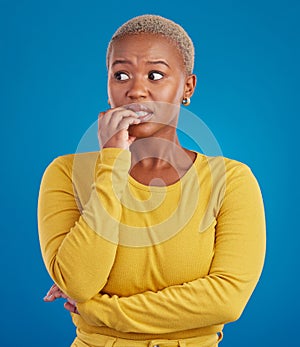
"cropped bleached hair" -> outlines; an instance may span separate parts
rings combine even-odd
[[[184,29],[176,23],[159,15],[140,15],[142,16],[135,17],[126,22],[120,27],[117,30],[112,37],[107,49],[107,54],[106,61],[108,66],[113,42],[128,35],[134,35],[142,33],[160,35],[166,38],[175,45],[182,57],[185,68],[188,75],[193,72],[194,62],[194,46],[192,40]]]

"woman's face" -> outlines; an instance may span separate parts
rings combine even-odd
[[[129,130],[133,132],[132,136],[142,137],[140,133],[143,129],[146,136],[151,134],[146,134],[154,131],[153,127],[161,127],[168,122],[166,113],[170,112],[170,107],[176,107],[178,112],[183,98],[192,95],[195,85],[195,75],[187,76],[185,70],[182,57],[175,46],[162,36],[150,34],[141,34],[137,35],[130,35],[117,40],[113,43],[108,63],[108,94],[111,107],[114,108],[132,104],[144,105],[153,110],[153,104],[159,115],[155,114],[151,121],[131,126]],[[156,125],[153,124],[157,121]]]

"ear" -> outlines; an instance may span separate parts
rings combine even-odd
[[[197,79],[195,74],[191,74],[186,77],[184,89],[184,93],[183,97],[186,98],[191,98],[192,94],[193,95],[196,85]]]

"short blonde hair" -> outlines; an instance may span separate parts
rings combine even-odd
[[[194,66],[194,46],[192,40],[184,29],[176,23],[159,15],[142,15],[133,18],[126,22],[120,27],[119,27],[110,40],[107,50],[106,62],[108,68],[109,59],[113,42],[128,35],[134,35],[142,33],[160,35],[166,38],[174,44],[183,58],[183,61],[187,75],[192,74]]]

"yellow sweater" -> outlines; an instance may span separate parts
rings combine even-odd
[[[131,162],[130,151],[114,148],[108,148],[97,152],[61,156],[54,160],[45,171],[41,184],[38,208],[39,235],[43,259],[52,279],[66,294],[78,302],[79,315],[72,314],[74,323],[83,334],[101,334],[128,339],[185,338],[207,335],[221,331],[224,324],[239,318],[256,285],[262,270],[265,252],[265,220],[261,193],[255,177],[245,164],[222,157],[208,157],[198,153],[194,164],[178,182],[166,187],[146,186],[134,180],[128,173]]]

